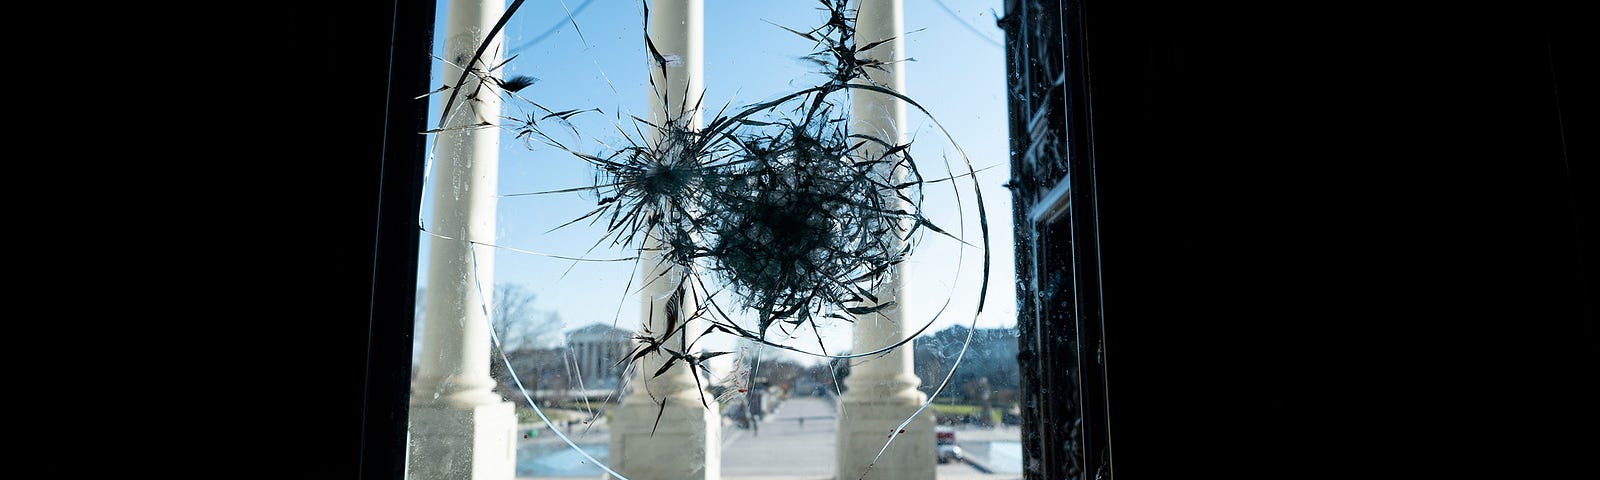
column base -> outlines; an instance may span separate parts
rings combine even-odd
[[[657,404],[641,403],[625,403],[614,408],[609,422],[609,467],[631,480],[720,480],[721,422],[719,408],[713,403],[709,409],[696,400],[668,401],[664,411]],[[603,477],[608,480],[614,478],[608,474]]]
[[[406,480],[509,480],[515,477],[516,420],[514,404],[507,401],[468,407],[424,406],[413,405],[409,411],[409,432]]]
[[[925,410],[904,427],[906,431],[890,441],[889,435],[921,404],[882,403],[855,401],[847,393],[839,408],[836,446],[837,480],[927,480],[935,477],[937,458],[934,417],[932,410]]]

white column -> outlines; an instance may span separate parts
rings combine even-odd
[[[593,365],[590,370],[591,374],[592,382],[597,384],[602,377],[605,365],[602,353],[602,348],[603,344],[596,342],[591,347],[591,356],[593,360]]]
[[[588,388],[592,388],[593,380],[595,378],[596,362],[596,344],[590,343],[585,345],[585,355],[584,380]]]
[[[706,392],[697,387],[689,368],[680,362],[658,378],[652,377],[669,356],[650,354],[636,363],[630,391],[611,418],[609,466],[631,480],[720,480],[720,409]],[[687,128],[698,129],[701,121],[701,112],[683,112],[687,92],[689,108],[702,93],[702,0],[657,0],[650,2],[648,34],[657,51],[669,59],[664,79],[660,66],[653,63],[648,68],[658,91],[650,92],[650,122],[663,126],[673,119],[687,120]],[[647,283],[641,290],[641,320],[653,335],[662,335],[667,329],[667,306],[685,273],[662,260],[656,253],[660,244],[652,234],[642,251],[640,279]],[[695,331],[694,322],[667,340],[677,351],[686,331]],[[696,307],[686,299],[677,310],[691,313]]]
[[[931,412],[922,412],[899,433],[900,426],[926,399],[926,395],[916,389],[920,381],[913,372],[913,344],[907,343],[883,355],[853,359],[846,383],[848,389],[840,398],[836,446],[837,478],[841,480],[872,479],[933,479],[936,465],[935,423]],[[886,62],[887,72],[868,70],[873,83],[904,93],[905,82],[900,61],[905,58],[902,0],[860,0],[856,37],[859,46],[894,37],[889,41],[867,52],[869,56]],[[853,329],[852,351],[859,353],[877,350],[901,340],[912,331],[903,321],[904,311],[900,306],[912,301],[904,290],[901,268],[893,268],[878,298],[895,301],[897,305],[882,311],[883,315],[857,316]],[[891,96],[857,89],[852,91],[852,128],[854,133],[870,135],[897,143],[904,143],[905,103]],[[900,179],[905,172],[884,172]],[[891,432],[898,435],[890,442]]]
[[[606,345],[606,369],[603,378],[608,379],[613,378],[613,372],[614,366],[620,358],[622,354],[619,352],[620,346],[613,340],[608,339]]]
[[[498,156],[498,131],[493,129],[445,130],[435,140],[439,147],[434,176],[432,231],[444,237],[430,239],[422,345],[416,381],[412,384],[407,478],[417,480],[449,479],[508,480],[514,477],[515,409],[491,390],[495,383],[490,374],[490,334],[485,312],[493,282],[493,250],[472,246],[467,240],[489,243],[494,241]],[[466,65],[504,9],[502,0],[450,0],[445,35],[445,57],[457,65]],[[460,126],[498,118],[500,105],[493,93],[468,98],[480,82],[470,75],[451,109],[461,113],[451,116],[442,127]],[[462,70],[447,64],[442,71],[446,82],[455,83]],[[499,61],[492,55],[500,49],[491,45],[478,67]]]
[[[580,357],[581,361],[581,377],[586,385],[593,376],[592,366],[593,348],[593,344],[586,341],[582,348],[582,353]]]

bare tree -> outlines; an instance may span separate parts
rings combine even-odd
[[[542,364],[551,362],[558,355],[547,355],[547,347],[559,344],[559,336],[563,322],[558,312],[535,308],[536,294],[521,285],[506,283],[496,285],[491,301],[490,324],[499,340],[498,345],[492,345],[491,356],[491,376],[496,379],[497,386],[496,390],[508,399],[517,400],[521,396],[506,367],[506,360],[511,362],[523,387],[536,390],[542,386],[539,378],[551,368]],[[500,356],[503,350],[505,357]]]
[[[552,347],[559,343],[561,329],[563,322],[557,311],[540,309],[535,306],[536,294],[521,285],[508,283],[496,284],[491,300],[490,323],[500,344],[491,348],[491,374],[494,378],[506,381],[505,369],[500,354],[502,347],[513,356],[520,352]],[[425,288],[418,288],[416,297],[414,338],[417,343],[414,347],[413,363],[419,359],[421,352],[420,342],[423,335]]]
[[[548,347],[557,344],[563,322],[558,312],[535,308],[536,294],[521,285],[506,283],[501,283],[496,285],[493,295],[490,322],[505,351],[516,351],[526,348],[535,348]]]

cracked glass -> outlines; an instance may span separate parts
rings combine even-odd
[[[431,90],[416,94],[431,103],[423,199],[407,478],[447,478],[483,471],[523,478],[1021,478],[1022,465],[1006,76],[998,0],[640,2],[605,0],[471,2],[439,1]]]

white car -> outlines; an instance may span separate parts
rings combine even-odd
[[[945,426],[937,426],[936,431],[937,461],[940,463],[961,462],[963,458],[963,453],[960,447],[956,445],[955,432],[953,428]]]

